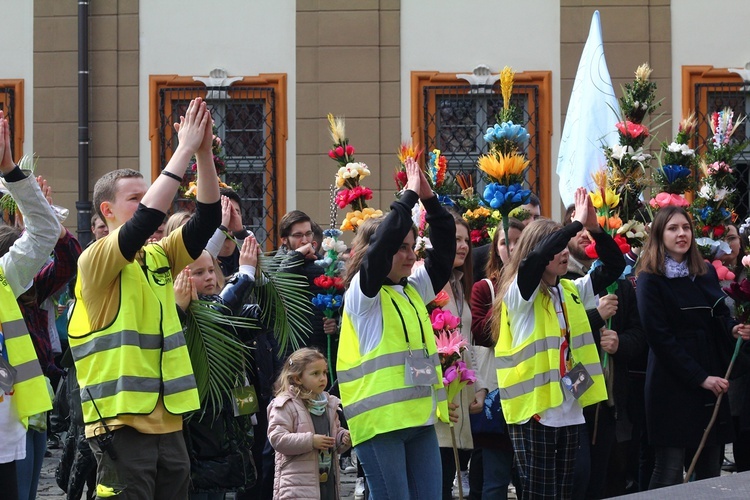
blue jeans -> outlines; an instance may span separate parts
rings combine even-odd
[[[484,479],[482,491],[482,497],[488,499],[508,499],[508,488],[511,481],[512,474],[513,452],[509,451],[487,448],[483,448],[482,453],[483,475]]]
[[[47,435],[46,431],[40,432],[29,429],[26,435],[26,459],[16,461],[16,470],[19,498],[21,500],[35,500],[40,474],[42,468],[47,442]]]
[[[370,500],[382,500],[386,499],[435,500],[441,497],[442,471],[439,448],[434,426],[430,425],[393,431],[379,435],[356,446],[355,451],[364,470],[370,492]]]

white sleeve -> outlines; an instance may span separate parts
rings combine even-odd
[[[587,274],[582,277],[576,279],[574,282],[579,292],[581,301],[585,309],[592,309],[597,307],[598,298],[593,292],[593,287],[590,274]]]
[[[380,293],[371,298],[366,296],[362,291],[360,285],[360,275],[358,271],[352,279],[345,293],[344,300],[344,308],[352,323],[360,344],[360,354],[363,355],[374,349],[379,343],[382,338],[383,321],[380,304]]]
[[[410,285],[414,287],[423,300],[424,304],[426,305],[434,299],[436,295],[433,288],[432,281],[427,271],[423,265],[415,268],[408,279]]]
[[[25,179],[15,182],[6,182],[6,186],[16,202],[20,211],[23,215],[26,229],[22,235],[11,247],[8,253],[0,257],[0,263],[7,281],[17,298],[30,287],[36,274],[47,261],[58,239],[60,232],[60,225],[54,212],[42,193],[33,175]]]
[[[226,235],[219,229],[217,228],[212,236],[206,245],[206,250],[213,258],[217,258],[222,247],[226,239]]]

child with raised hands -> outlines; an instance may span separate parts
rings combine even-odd
[[[251,450],[254,439],[263,439],[261,431],[253,437],[253,424],[251,415],[236,415],[233,403],[234,395],[227,392],[219,408],[203,403],[200,411],[187,420],[184,433],[191,464],[191,498],[206,500],[223,498],[226,492],[241,491],[253,486],[256,478]],[[239,256],[240,269],[237,274],[229,278],[226,284],[214,257],[204,250],[200,257],[179,274],[175,281],[175,300],[182,318],[190,306],[191,301],[198,300],[220,304],[215,309],[225,315],[258,318],[259,310],[257,304],[246,304],[248,297],[253,290],[255,271],[260,250],[256,239],[250,235],[243,243]],[[228,330],[231,335],[238,336],[238,340],[246,340],[259,330],[236,327]],[[236,369],[238,381],[246,380],[245,370],[252,371],[255,367],[239,365]],[[254,351],[251,366],[256,362]]]
[[[575,194],[575,214],[573,222],[564,227],[548,219],[534,221],[524,229],[513,252],[500,277],[493,315],[493,335],[497,340],[495,354],[502,409],[513,445],[517,469],[522,485],[522,498],[570,498],[572,494],[573,469],[578,443],[578,425],[585,423],[582,408],[608,398],[597,348],[585,311],[596,306],[595,297],[619,277],[625,266],[621,252],[612,239],[598,224],[594,208],[585,188],[579,188]],[[601,265],[589,274],[574,281],[560,278],[567,272],[568,241],[585,227],[596,242]],[[583,381],[573,391],[572,382],[582,377]]]
[[[268,438],[275,451],[274,499],[278,500],[303,498],[327,500],[339,499],[339,477],[338,454],[352,446],[349,431],[341,427],[337,413],[340,403],[339,399],[325,391],[328,380],[328,366],[326,358],[316,348],[301,348],[287,358],[277,381],[276,396],[268,408]]]

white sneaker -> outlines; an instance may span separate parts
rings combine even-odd
[[[468,471],[462,471],[461,474],[462,492],[465,499],[469,493],[469,482]],[[459,498],[459,493],[458,480],[457,476],[454,476],[454,480],[453,484],[452,495],[455,498]]]
[[[365,490],[365,478],[360,477],[356,478],[354,492],[354,500],[364,500]]]
[[[357,468],[353,461],[351,457],[340,457],[340,468],[342,472],[346,474],[356,472]]]

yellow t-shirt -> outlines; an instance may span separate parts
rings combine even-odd
[[[78,261],[78,278],[81,284],[81,294],[87,310],[92,330],[101,329],[113,321],[118,311],[120,295],[120,272],[129,262],[121,253],[118,242],[119,227],[108,235],[98,240],[84,251]],[[132,427],[141,433],[150,434],[163,434],[180,431],[182,427],[182,416],[169,413],[165,408],[160,396],[153,412],[147,415],[121,415],[116,418],[105,420],[111,431],[124,425]],[[164,249],[171,267],[171,271],[174,277],[193,261],[186,248],[182,236],[182,227],[156,243]],[[104,431],[101,423],[86,424],[85,433],[88,439]],[[135,260],[142,264],[142,252],[138,252]]]

